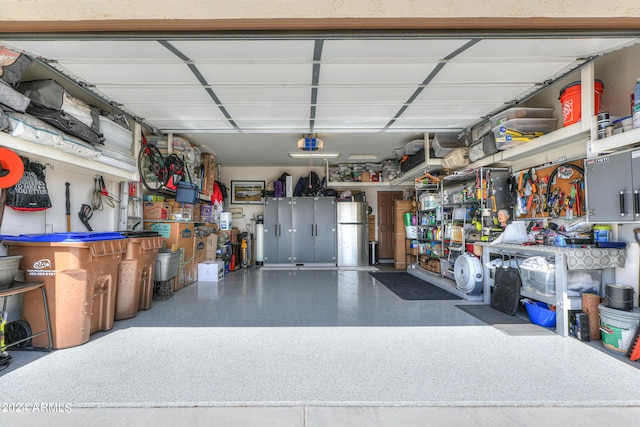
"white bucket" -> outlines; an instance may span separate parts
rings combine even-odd
[[[221,212],[220,215],[220,230],[231,230],[232,226],[232,213],[230,212]]]
[[[600,327],[603,345],[606,348],[621,353],[626,353],[633,340],[636,330],[640,324],[640,309],[636,307],[631,311],[627,311],[619,310],[607,307],[603,303],[598,305],[600,317]]]

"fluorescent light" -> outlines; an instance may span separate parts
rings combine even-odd
[[[348,158],[348,160],[377,160],[378,156],[378,154],[351,154]]]
[[[289,152],[289,157],[292,158],[321,158],[325,159],[332,158],[338,158],[340,155],[340,153],[336,153],[326,152],[322,153],[300,152]]]

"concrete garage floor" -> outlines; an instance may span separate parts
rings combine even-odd
[[[2,425],[101,425],[370,426],[618,425],[635,425],[640,417],[640,362],[628,363],[600,348],[554,334],[523,336],[508,335],[454,307],[469,301],[403,301],[363,270],[309,269],[277,270],[251,268],[228,274],[221,283],[194,283],[165,301],[153,301],[153,307],[131,319],[116,321],[113,330],[94,334],[87,344],[48,353],[11,351],[14,360],[8,370],[0,373]]]

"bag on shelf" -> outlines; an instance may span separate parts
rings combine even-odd
[[[0,80],[0,106],[8,107],[10,109],[14,111],[20,112],[24,112],[29,104],[30,103],[30,99],[21,93],[14,89],[5,82]]]
[[[443,158],[442,163],[443,168],[447,170],[457,170],[466,166],[470,163],[469,160],[469,147],[460,147],[454,149],[448,154]]]
[[[473,142],[469,148],[469,158],[470,162],[474,162],[481,159],[494,154],[498,151],[496,146],[495,139],[493,134],[488,134],[478,140]]]
[[[15,210],[24,211],[39,211],[48,209],[52,206],[50,200],[46,183],[44,171],[46,166],[39,163],[31,161],[26,157],[21,156],[24,166],[24,174],[18,183],[14,186],[7,189],[7,196],[6,205]]]
[[[77,137],[94,145],[103,145],[103,140],[102,134],[97,133],[88,126],[73,116],[68,114],[61,110],[56,110],[38,106],[31,103],[27,109],[27,113],[30,114],[70,135]]]
[[[0,79],[12,86],[15,87],[20,83],[23,71],[32,63],[31,59],[24,54],[14,52],[1,46],[0,47]]]

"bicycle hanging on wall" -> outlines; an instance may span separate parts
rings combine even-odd
[[[179,182],[184,181],[185,169],[184,161],[180,157],[175,154],[171,154],[164,156],[154,144],[149,144],[144,137],[141,149],[138,156],[138,168],[142,184],[151,193],[155,194],[174,195]]]

